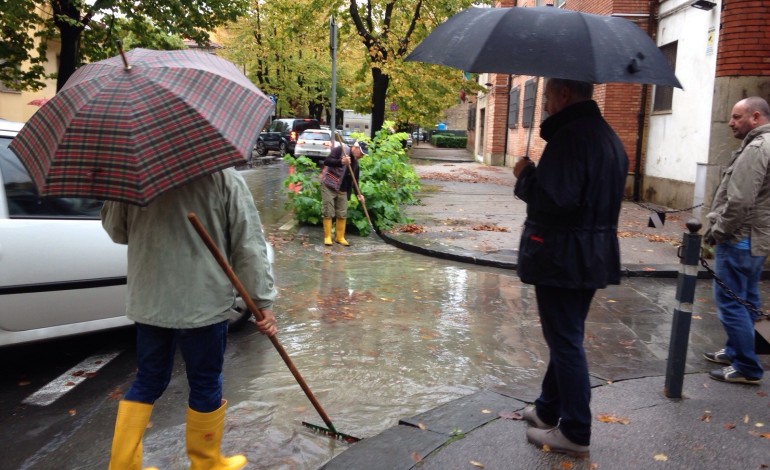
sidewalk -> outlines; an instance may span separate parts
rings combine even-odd
[[[514,469],[758,469],[770,467],[770,383],[767,378],[758,386],[727,384],[711,380],[705,372],[689,373],[685,376],[682,399],[671,399],[664,396],[665,376],[645,376],[641,370],[636,378],[605,382],[592,375],[592,410],[594,417],[590,460],[583,461],[540,450],[526,442],[526,424],[517,413],[536,399],[540,388],[483,390],[418,415],[402,419],[395,427],[355,444],[321,467],[328,470],[465,469],[509,470]],[[519,235],[525,216],[525,204],[512,196],[514,179],[509,168],[480,166],[465,149],[441,150],[422,143],[411,151],[412,161],[422,182],[421,204],[404,209],[414,222],[409,231],[383,233],[385,240],[401,248],[426,255],[506,269],[515,269]],[[650,211],[631,202],[624,202],[619,223],[621,263],[628,277],[677,277],[679,267],[678,248],[692,213],[669,213],[662,228],[647,228]],[[770,362],[762,355],[766,369]]]
[[[388,240],[405,249],[443,258],[461,260],[494,267],[515,268],[520,234],[526,215],[526,204],[513,196],[514,177],[510,168],[486,166],[475,162],[469,152],[463,149],[438,149],[422,143],[411,151],[411,158],[422,184],[422,190],[418,195],[420,205],[404,207],[405,213],[416,222],[412,228],[425,231],[405,233],[396,231],[385,233]],[[667,213],[662,228],[649,227],[651,211],[631,201],[624,201],[619,222],[619,237],[621,248],[621,262],[624,275],[638,277],[677,277],[680,261],[677,255],[677,249],[688,230],[685,223],[694,217],[692,213],[680,212]],[[671,209],[644,204],[663,212]]]

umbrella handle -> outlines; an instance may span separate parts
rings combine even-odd
[[[188,219],[204,243],[212,254],[252,313],[260,321],[264,319],[264,316],[257,307],[250,296],[248,292],[223,256],[213,240],[203,226],[195,213],[191,212],[188,215]],[[275,335],[269,337],[270,340],[313,406],[330,430],[337,433],[330,419],[302,377],[300,373],[287,353]]]

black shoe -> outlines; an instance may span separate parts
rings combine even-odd
[[[758,378],[750,378],[745,376],[736,370],[731,365],[723,368],[714,370],[709,373],[709,376],[713,379],[724,382],[758,385],[762,379]]]
[[[720,364],[731,365],[731,361],[724,348],[712,353],[703,353],[704,358],[712,362]]]

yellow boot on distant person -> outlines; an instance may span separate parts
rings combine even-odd
[[[336,236],[335,241],[340,244],[344,246],[349,246],[348,241],[344,238],[345,234],[346,224],[346,219],[336,218]]]
[[[324,241],[324,245],[332,245],[332,240],[331,236],[332,228],[332,218],[323,218]]]
[[[221,456],[220,449],[223,433],[227,401],[223,399],[220,409],[207,413],[196,412],[188,407],[186,427],[186,443],[187,451],[190,462],[190,470],[235,470],[243,468],[247,463],[245,456],[237,455],[230,457]]]
[[[109,465],[109,470],[142,470],[142,438],[149,422],[152,411],[154,405],[125,400],[121,400],[119,404],[116,421]],[[144,470],[158,470],[153,467]]]

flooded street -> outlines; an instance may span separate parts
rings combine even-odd
[[[451,262],[403,252],[386,244],[375,235],[365,238],[350,235],[351,248],[322,246],[320,228],[301,227],[290,237],[277,229],[285,221],[280,192],[269,187],[284,168],[282,163],[244,172],[260,207],[268,238],[272,238],[276,253],[275,272],[279,295],[274,310],[279,322],[278,338],[338,430],[362,438],[374,436],[405,418],[484,388],[530,396],[537,390],[548,356],[538,321],[533,289],[521,283],[512,271]],[[249,328],[231,336],[226,359],[225,394],[230,403],[223,450],[245,452],[252,468],[277,469],[315,469],[349,446],[303,427],[301,421],[324,424],[269,341]],[[596,382],[649,375],[664,375],[676,284],[674,279],[635,279],[597,293],[589,319],[586,343],[591,373]],[[699,280],[687,370],[709,368],[700,358],[701,351],[718,349],[724,337],[714,311],[709,282]],[[145,441],[145,462],[164,468],[184,468],[186,461],[183,446],[168,443],[183,438],[184,426],[181,422],[147,434]],[[175,375],[173,387],[185,389],[184,375]],[[168,392],[163,399],[180,400]]]

